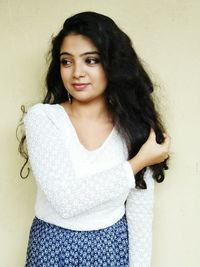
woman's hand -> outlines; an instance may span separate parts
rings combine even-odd
[[[168,158],[169,154],[170,137],[165,133],[163,134],[165,138],[164,142],[162,144],[158,144],[156,141],[156,137],[155,133],[153,129],[151,129],[149,136],[147,140],[142,146],[136,156],[130,160],[129,161],[132,167],[134,174],[135,174],[145,167],[160,163],[164,161],[164,160]]]

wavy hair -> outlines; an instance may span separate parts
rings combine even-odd
[[[47,93],[42,103],[48,103],[52,104],[61,103],[68,100],[67,91],[63,84],[60,73],[60,48],[64,38],[71,33],[83,35],[89,38],[97,48],[100,54],[100,59],[106,74],[108,82],[105,94],[106,103],[108,110],[112,116],[117,129],[121,136],[125,141],[128,151],[128,160],[136,155],[149,136],[150,130],[152,127],[156,134],[156,141],[161,144],[164,140],[163,132],[164,128],[159,115],[155,107],[152,95],[154,88],[153,84],[142,63],[135,51],[131,40],[115,23],[112,19],[104,15],[94,12],[87,11],[73,15],[64,22],[63,27],[57,35],[52,40],[51,57],[46,79]],[[150,166],[152,170],[154,179],[158,182],[164,181],[164,170],[168,169],[166,159],[164,162]],[[146,167],[135,175],[137,188],[146,189],[147,187],[144,178],[144,174]],[[23,148],[23,144],[26,137],[23,135],[19,147],[19,152],[26,160],[24,167],[28,160],[28,156]]]

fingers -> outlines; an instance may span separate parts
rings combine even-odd
[[[156,136],[155,132],[153,128],[151,128],[149,136],[149,138],[154,139],[156,138]]]
[[[169,153],[170,141],[171,137],[166,133],[163,133],[164,139],[164,141],[161,145],[160,143],[160,147],[162,147],[163,155],[163,161],[169,158]],[[155,135],[155,132],[154,133]]]
[[[163,144],[166,150],[165,157],[164,161],[165,160],[169,158],[169,153],[170,141],[171,137],[166,133],[163,133],[163,135],[165,139]]]
[[[169,151],[170,142],[171,138],[167,133],[163,133],[164,139],[164,141],[161,145],[166,147],[167,151]],[[149,136],[149,139],[154,140],[156,140],[156,136],[155,132],[153,128],[151,128]],[[167,156],[168,158],[168,155]]]
[[[170,138],[170,137],[167,133],[163,133],[163,136],[166,138]]]
[[[164,133],[163,132],[164,139],[165,137],[164,144],[168,147],[169,147],[171,138],[168,134]]]
[[[155,139],[156,137],[156,136],[155,132],[153,128],[151,128],[150,131],[149,137]],[[170,137],[167,133],[163,133],[164,139],[165,137],[166,142],[169,142],[170,141]]]
[[[169,158],[169,154],[167,152],[164,158],[164,160],[168,159]]]

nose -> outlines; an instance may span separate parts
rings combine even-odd
[[[74,73],[73,74],[74,78],[78,78],[83,77],[85,76],[85,72],[83,64],[82,64],[79,62],[77,62],[74,66]]]

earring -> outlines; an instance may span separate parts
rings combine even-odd
[[[72,101],[72,100],[70,95],[68,91],[67,92],[68,96],[68,100],[71,105]]]
[[[108,97],[108,101],[112,106],[113,104],[113,99],[110,97]]]

